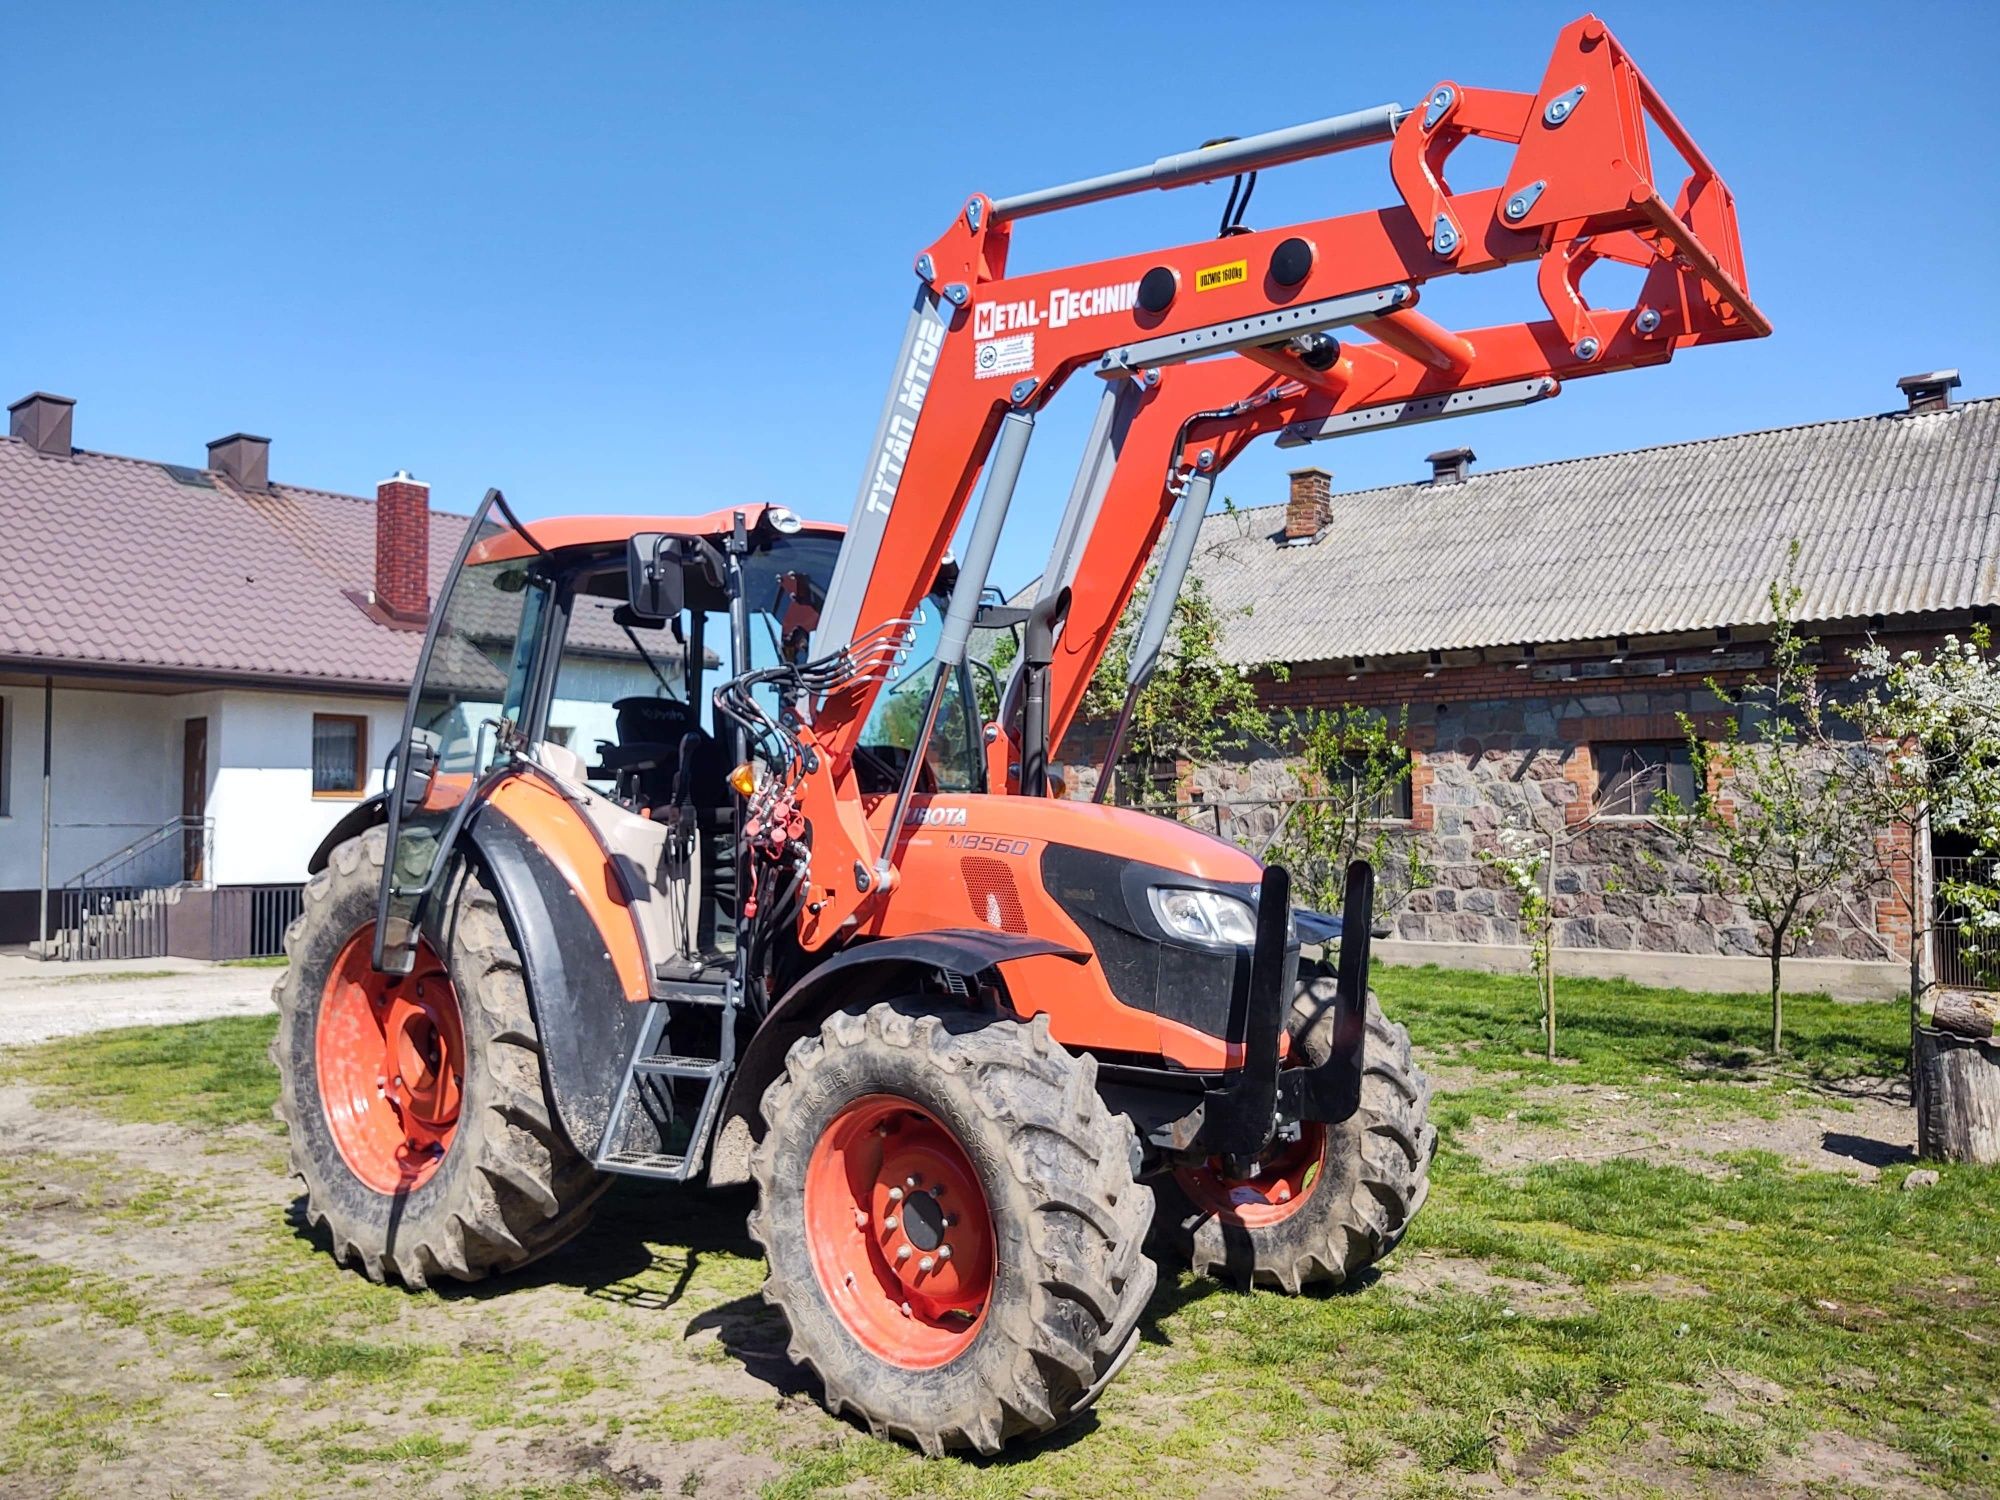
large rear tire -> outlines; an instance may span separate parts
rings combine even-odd
[[[285,934],[288,967],[273,990],[281,1021],[269,1055],[281,1074],[276,1114],[288,1129],[292,1172],[305,1183],[307,1221],[329,1233],[335,1258],[379,1282],[394,1278],[419,1289],[440,1276],[468,1282],[527,1263],[576,1235],[609,1181],[573,1150],[552,1117],[540,1067],[540,1046],[519,959],[492,895],[469,869],[437,899],[443,920],[428,926],[413,974],[401,979],[375,974],[368,964],[387,837],[379,826],[341,844],[305,888],[302,914]]]
[[[1095,1059],[1073,1055],[1049,1038],[1046,1025],[931,1011],[920,998],[838,1012],[793,1047],[761,1106],[769,1128],[752,1164],[760,1200],[749,1224],[770,1263],[764,1294],[791,1325],[790,1356],[819,1375],[830,1409],[855,1413],[876,1433],[915,1444],[930,1455],[965,1446],[992,1454],[1013,1437],[1048,1432],[1084,1412],[1129,1356],[1157,1273],[1143,1252],[1153,1195],[1133,1178],[1137,1142],[1129,1122],[1109,1112],[1097,1090]]]
[[[1273,1143],[1251,1177],[1231,1177],[1220,1161],[1177,1170],[1158,1184],[1160,1233],[1168,1248],[1200,1273],[1295,1294],[1311,1283],[1340,1283],[1391,1253],[1427,1197],[1437,1133],[1428,1118],[1430,1082],[1414,1062],[1406,1029],[1386,1020],[1372,991],[1367,998],[1364,1074],[1359,1111],[1340,1126],[1303,1126],[1297,1141]],[[1288,1024],[1295,1051],[1312,1063],[1329,1056],[1336,1013],[1336,981],[1320,968],[1301,976]]]

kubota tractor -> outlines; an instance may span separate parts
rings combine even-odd
[[[834,1407],[928,1450],[998,1447],[1084,1411],[1131,1353],[1156,1274],[1145,1241],[1198,1270],[1286,1291],[1347,1277],[1390,1252],[1425,1199],[1434,1134],[1407,1038],[1366,990],[1373,873],[1355,865],[1339,918],[1292,909],[1287,871],[1167,819],[1052,794],[1049,763],[1148,561],[1157,571],[1133,650],[1126,712],[1155,664],[1215,476],[1260,433],[1294,444],[1545,399],[1567,378],[1666,362],[1678,348],[1768,332],[1747,294],[1730,193],[1601,22],[1568,26],[1535,94],[1438,84],[1414,111],[1384,105],[1013,198],[973,197],[916,264],[918,291],[850,523],[840,529],[761,504],[676,520],[589,517],[520,523],[496,492],[477,511],[435,608],[386,795],[354,810],[319,848],[278,991],[280,1107],[310,1211],[343,1263],[415,1286],[513,1269],[573,1237],[615,1175],[755,1186],[767,1291]],[[1037,413],[1080,370],[1102,382],[1097,420],[1032,607],[988,603],[986,578]],[[1088,265],[1009,275],[1012,229],[1034,214],[1232,177],[1218,237]],[[1385,142],[1400,201],[1386,208],[1260,231],[1242,223],[1258,169]],[[1456,333],[1415,310],[1436,278],[1533,261],[1546,317]],[[1454,193],[1445,158],[1468,135],[1515,146],[1501,187]],[[1645,269],[1634,307],[1592,307],[1581,279],[1600,258]],[[973,631],[1017,630],[1017,666],[982,697]],[[1690,168],[1670,198],[1654,187],[1649,124]],[[954,561],[948,553],[982,472],[986,489]]]

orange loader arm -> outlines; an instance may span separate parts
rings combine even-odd
[[[841,832],[817,870],[839,870],[825,916],[843,918],[895,879],[889,851],[868,848],[850,761],[881,680],[878,663],[920,603],[984,473],[988,484],[960,569],[960,592],[977,597],[1036,416],[1070,375],[1086,368],[1103,380],[1098,417],[1042,580],[1042,605],[1070,595],[1048,676],[1048,744],[1066,729],[1185,483],[1219,473],[1251,437],[1282,429],[1299,441],[1550,397],[1569,378],[1666,362],[1683,347],[1765,335],[1770,325],[1749,297],[1733,200],[1724,182],[1603,23],[1588,15],[1562,30],[1534,94],[1438,83],[1412,111],[1391,104],[1176,156],[1139,168],[1004,199],[977,194],[916,264],[920,286],[817,635],[821,652],[847,647],[854,661],[812,705],[810,732],[824,793],[849,806],[822,822]],[[1223,237],[1048,271],[1008,275],[1013,230],[1020,220],[1134,192],[1207,182],[1360,146],[1387,143],[1398,200],[1390,206],[1261,231],[1230,224]],[[1543,316],[1485,328],[1450,330],[1418,310],[1426,282],[1536,260]],[[1474,136],[1515,146],[1500,188],[1453,191],[1446,172],[1452,150]],[[1594,308],[1583,294],[1584,273],[1604,258],[1645,269],[1639,300],[1628,308]],[[1690,164],[1687,179],[1665,191],[1655,183],[1646,130],[1650,120]],[[962,656],[970,604],[947,615],[940,664]],[[1014,784],[1020,747],[1003,738],[992,750],[995,786]]]

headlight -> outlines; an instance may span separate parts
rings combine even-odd
[[[1216,891],[1153,885],[1147,893],[1156,918],[1171,936],[1190,943],[1213,947],[1253,946],[1256,940],[1256,919],[1253,907],[1239,899]]]

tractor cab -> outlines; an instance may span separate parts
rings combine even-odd
[[[683,979],[726,969],[745,914],[737,877],[740,793],[730,773],[747,758],[740,727],[715,706],[715,686],[807,657],[842,538],[841,527],[804,523],[782,507],[756,506],[685,519],[579,518],[522,525],[495,491],[472,520],[435,613],[392,768],[389,869],[383,885],[376,963],[388,972],[406,972],[426,898],[449,865],[448,855],[486,787],[510,775],[533,774],[568,797],[628,878],[624,896],[648,936],[647,955],[655,972]],[[855,774],[865,791],[892,792],[908,767],[930,678],[930,653],[957,570],[947,564],[934,597],[918,610],[855,756]],[[920,779],[928,788],[983,791],[986,763],[969,669],[924,748]],[[770,687],[755,690],[766,713],[789,709]]]

